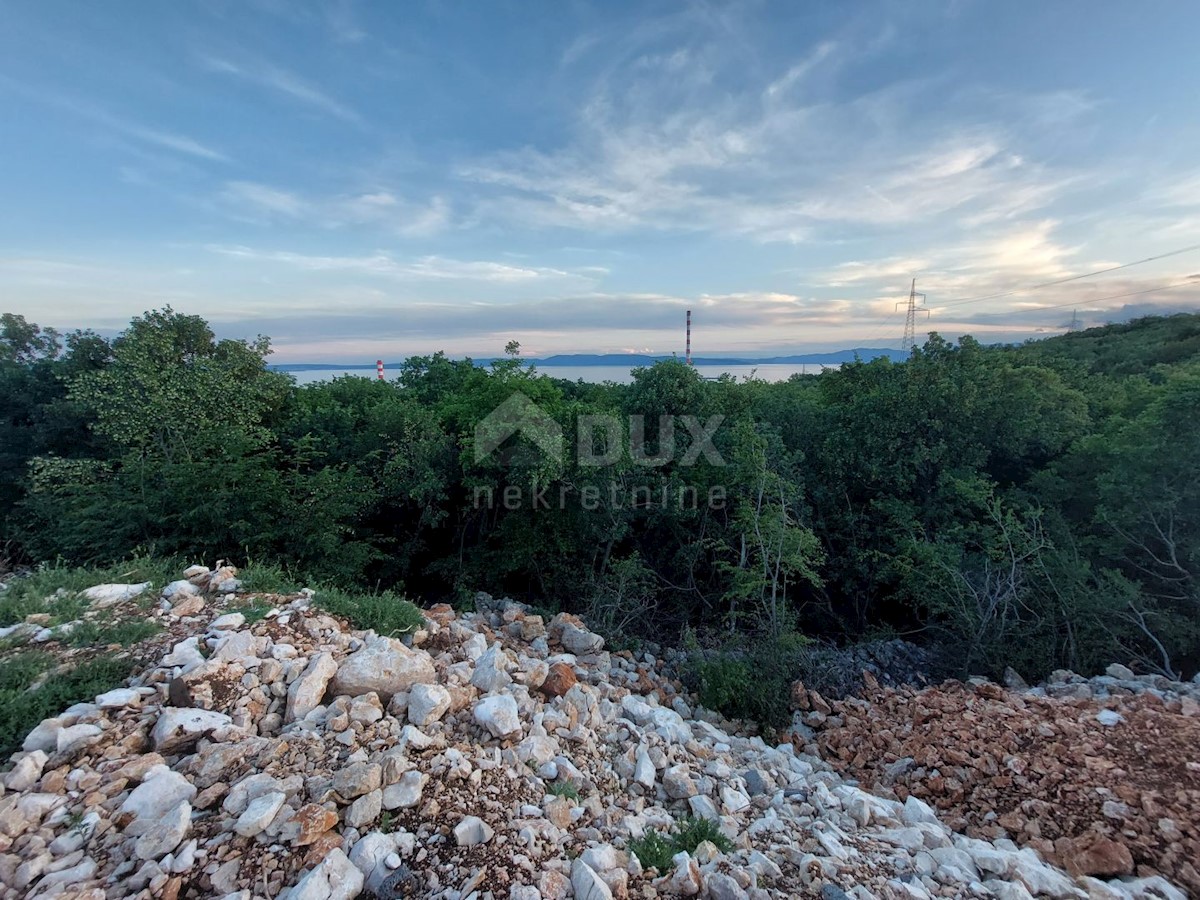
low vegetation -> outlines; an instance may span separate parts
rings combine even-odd
[[[641,837],[630,842],[630,847],[644,867],[666,872],[672,868],[672,857],[683,851],[693,856],[701,843],[710,842],[720,851],[726,853],[733,851],[733,844],[720,830],[720,823],[715,820],[697,817],[688,817],[679,821],[671,833],[665,834],[657,830],[649,830]]]
[[[64,670],[51,670],[56,664],[55,656],[43,651],[27,650],[0,659],[0,758],[5,758],[20,747],[21,739],[33,725],[48,717],[58,714],[75,703],[90,701],[96,696],[117,686],[128,676],[135,663],[131,658],[119,658],[103,655],[90,658]]]
[[[0,318],[0,536],[9,568],[44,559],[63,560],[0,593],[0,624],[42,611],[29,598],[64,588],[53,617],[70,616],[73,566],[118,561],[134,546],[160,558],[272,560],[246,576],[252,591],[337,583],[348,590],[319,592],[317,602],[361,626],[392,634],[415,627],[415,611],[399,597],[455,601],[478,589],[588,616],[622,648],[676,640],[689,630],[723,649],[697,672],[706,700],[732,714],[779,721],[778,699],[745,699],[737,684],[783,683],[795,633],[849,643],[883,631],[937,646],[955,671],[998,675],[1010,664],[1031,679],[1060,667],[1092,673],[1114,659],[1172,675],[1200,660],[1200,479],[1200,316],[1149,318],[1014,347],[986,347],[966,336],[954,345],[933,335],[902,364],[881,358],[783,382],[706,380],[677,360],[639,369],[630,385],[571,383],[543,375],[514,355],[485,367],[436,355],[407,359],[394,383],[354,377],[301,386],[266,366],[269,343],[217,340],[203,319],[166,310],[148,312],[112,341],[82,331],[65,337],[9,314]],[[567,453],[550,453],[522,433],[491,451],[477,426],[518,393],[562,429]],[[580,425],[600,417],[619,427],[594,429],[580,458]],[[112,569],[111,580],[156,579],[163,574]]]

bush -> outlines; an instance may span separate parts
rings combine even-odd
[[[353,594],[333,589],[322,589],[315,594],[315,601],[320,607],[333,614],[346,617],[356,629],[371,629],[382,635],[396,636],[416,630],[424,621],[424,616],[419,608],[404,598],[388,591],[377,594]]]
[[[793,633],[777,639],[758,642],[742,648],[695,654],[690,663],[687,674],[704,706],[718,711],[727,717],[752,720],[764,727],[783,728],[790,724],[791,714],[789,704],[791,683],[804,674],[809,659],[808,640]]]

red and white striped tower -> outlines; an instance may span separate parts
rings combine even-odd
[[[685,359],[687,365],[692,365],[691,348],[691,310],[689,309],[686,314],[686,336]]]
[[[384,364],[381,359],[377,361],[377,376],[378,380],[385,380],[384,369]]]

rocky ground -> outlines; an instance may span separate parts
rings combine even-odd
[[[877,684],[861,699],[829,702],[800,688],[793,692],[808,724],[820,730],[816,743],[823,758],[881,795],[903,800],[913,795],[931,804],[954,830],[991,841],[1007,836],[1075,874],[1106,876],[1161,874],[1200,897],[1200,754],[1200,684],[1170,682],[1160,676],[1139,676],[1117,664],[1103,676],[1089,680],[1068,672],[1057,672],[1045,686],[1031,689],[1015,680],[1011,690],[993,684],[948,682],[934,689],[880,689]]]
[[[881,787],[868,794],[799,740],[772,747],[690,704],[660,658],[604,651],[602,639],[569,615],[546,622],[519,604],[480,596],[479,612],[459,616],[447,605],[427,610],[425,626],[399,639],[359,631],[315,607],[309,595],[238,597],[235,574],[195,568],[165,591],[153,613],[167,629],[137,649],[148,661],[127,684],[36,723],[11,761],[0,795],[0,897],[212,897],[315,900],[361,896],[443,898],[450,900],[659,897],[756,898],[819,896],[826,898],[1024,897],[1181,898],[1184,892],[1150,870],[1106,881],[1045,863],[1040,853],[1067,862],[1043,823],[1034,844],[1027,825],[1051,818],[1022,804],[1056,802],[1049,782],[1031,781],[993,818],[972,819],[965,784],[944,794],[916,786],[939,777],[924,757],[890,771],[906,732],[896,724],[881,746],[876,740],[904,699],[937,695],[892,691],[879,703],[830,703],[798,690],[830,760]],[[671,831],[685,814],[717,821],[728,842],[723,850],[708,840],[650,870],[634,852],[648,833]],[[1187,884],[1182,858],[1195,848],[1191,823],[1173,806],[1191,789],[1181,780],[1175,793],[1163,796],[1154,827],[1171,818],[1181,836],[1174,870],[1158,854],[1156,868]],[[1083,767],[1095,714],[1083,708],[1040,741],[1074,742]],[[962,704],[988,702],[1014,711],[1042,702],[990,688],[961,687]],[[1107,744],[1137,755],[1138,713],[1122,708],[1129,729],[1112,731]],[[1104,770],[1114,801],[1134,809],[1111,766]],[[1026,818],[1006,831],[1027,845],[1021,848],[996,830],[1013,808]],[[113,587],[96,593],[95,604],[132,602]],[[1139,695],[1136,708],[1186,718]],[[226,611],[235,603],[262,611],[262,618]],[[1013,767],[998,749],[991,756],[998,770]],[[954,714],[965,723],[985,718],[968,709]],[[943,717],[937,713],[910,724],[916,730]],[[1034,740],[1017,728],[1017,750]],[[1138,816],[1154,814],[1139,797]]]

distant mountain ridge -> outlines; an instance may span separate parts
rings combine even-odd
[[[693,364],[703,366],[790,365],[838,365],[859,359],[866,361],[881,357],[902,360],[907,358],[907,352],[889,348],[852,348],[836,351],[763,357],[693,357]],[[677,354],[646,355],[642,354],[558,354],[543,358],[522,358],[523,362],[546,367],[571,366],[579,367],[600,366],[636,367],[652,365],[656,362],[673,358],[682,358]],[[299,363],[272,364],[270,368],[280,371],[307,371],[333,369],[356,370],[368,370],[376,368],[373,364]],[[477,363],[485,365],[502,358],[476,358]]]

